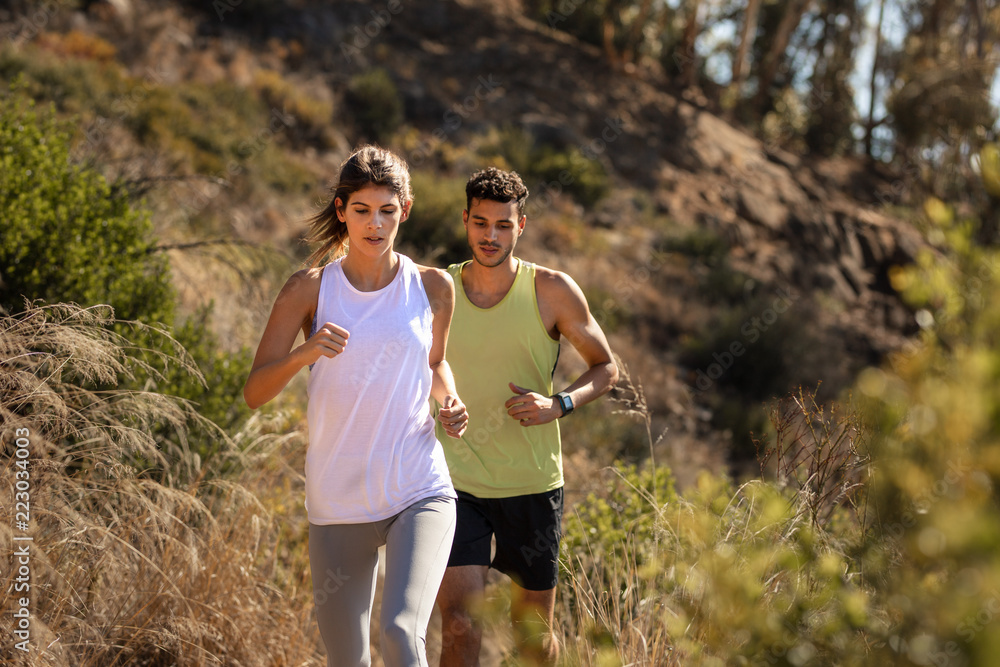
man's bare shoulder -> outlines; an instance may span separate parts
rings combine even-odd
[[[539,298],[547,302],[551,300],[557,303],[570,299],[577,300],[584,300],[584,294],[572,277],[561,271],[537,265],[536,264],[535,277],[536,292]]]

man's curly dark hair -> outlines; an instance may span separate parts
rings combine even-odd
[[[473,199],[494,201],[502,203],[517,201],[518,215],[523,217],[525,204],[529,193],[520,176],[514,171],[503,171],[492,166],[472,174],[466,186],[467,210],[471,210],[471,204]]]

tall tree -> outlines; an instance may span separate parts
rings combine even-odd
[[[778,24],[774,34],[768,36],[765,49],[758,71],[758,87],[755,106],[762,116],[772,105],[775,94],[773,87],[778,73],[786,58],[787,50],[791,41],[792,34],[799,25],[810,6],[814,0],[788,0],[783,6]]]
[[[818,21],[822,28],[819,39],[812,48],[815,57],[806,104],[809,116],[805,136],[806,144],[810,151],[827,156],[849,152],[853,143],[852,126],[857,116],[854,91],[847,78],[856,66],[855,59],[858,44],[862,34],[863,22],[858,0],[822,0],[819,4]]]
[[[880,73],[884,66],[883,45],[883,29],[885,14],[886,0],[878,0],[878,14],[874,34],[875,40],[869,90],[869,103],[865,128],[864,146],[865,155],[870,158],[874,157],[873,151],[874,129],[883,123],[875,120],[875,113],[879,97],[878,82]]]
[[[903,4],[904,15],[911,16],[896,75],[896,84],[888,99],[898,158],[902,161],[915,161],[918,155],[930,155],[933,178],[926,182],[930,192],[948,200],[963,199],[974,177],[968,156],[978,151],[986,137],[986,129],[994,127],[998,113],[989,100],[989,93],[998,65],[996,21],[1000,16],[995,0],[989,6],[973,1],[934,0],[930,1],[906,0]]]
[[[756,36],[761,0],[749,0],[744,15],[736,52],[732,65],[731,84],[737,93],[742,93],[742,89],[750,70],[750,66],[747,61],[751,46]]]

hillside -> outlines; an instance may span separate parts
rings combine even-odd
[[[528,171],[530,230],[519,247],[521,256],[569,272],[581,284],[622,359],[644,391],[655,435],[667,429],[656,459],[669,462],[683,487],[699,469],[743,465],[752,457],[749,432],[765,425],[760,403],[805,383],[829,398],[848,385],[856,372],[901,345],[915,326],[889,284],[891,267],[910,262],[923,241],[911,224],[889,214],[905,181],[852,158],[816,160],[761,142],[718,116],[694,95],[691,102],[671,94],[671,82],[652,68],[625,73],[608,66],[596,49],[527,19],[502,3],[485,7],[473,2],[268,2],[166,3],[120,0],[88,3],[86,10],[52,12],[35,33],[8,15],[2,31],[11,37],[0,71],[7,80],[20,71],[35,72],[34,94],[81,118],[81,154],[100,163],[110,175],[130,180],[146,199],[165,247],[221,239],[254,245],[258,252],[238,256],[171,250],[175,274],[189,308],[214,297],[218,330],[234,344],[254,344],[281,276],[306,255],[297,240],[344,154],[361,140],[376,139],[405,154],[414,168],[417,199],[407,249],[425,261],[444,262],[460,254],[461,187],[470,172],[492,161]],[[641,458],[647,450],[644,426],[608,417],[619,404],[605,401],[566,426],[568,449],[587,448],[598,461],[620,455]],[[84,74],[109,83],[102,97],[38,75],[48,60],[81,61]],[[249,98],[263,102],[265,112],[239,127],[225,113],[241,113]],[[386,72],[389,79],[366,89],[358,83],[373,72]],[[578,370],[567,351],[559,373],[568,377]],[[179,129],[179,110],[189,115],[189,137]]]

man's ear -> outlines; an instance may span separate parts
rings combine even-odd
[[[519,236],[524,230],[526,222],[526,215],[522,215],[517,223],[518,231]]]
[[[464,211],[463,209],[463,223],[466,228],[468,227],[469,217],[469,212],[466,208]]]

